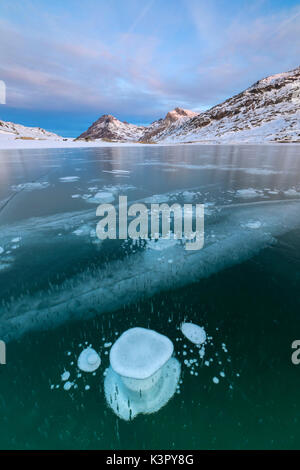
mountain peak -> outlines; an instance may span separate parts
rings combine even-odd
[[[104,114],[97,120],[83,133],[77,139],[86,139],[90,140],[101,139],[116,141],[122,141],[126,140],[135,141],[148,141],[177,122],[199,115],[197,113],[178,107],[168,112],[164,119],[160,119],[147,126],[139,126],[127,123],[126,121],[122,122],[112,115],[108,114]]]
[[[102,116],[84,133],[78,138],[99,139],[107,139],[115,141],[178,142],[194,141],[203,142],[264,142],[269,141],[300,142],[300,66],[295,69],[287,72],[271,75],[258,81],[244,91],[202,113],[198,113],[178,107],[168,112],[164,118],[155,121],[148,126],[138,126],[120,121],[113,116],[107,114]]]
[[[168,121],[174,122],[182,118],[189,118],[197,116],[200,113],[198,113],[188,110],[178,107],[176,107],[176,108],[168,112],[165,118],[165,120],[170,120]]]

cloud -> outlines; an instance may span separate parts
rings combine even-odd
[[[0,21],[0,78],[6,81],[7,89],[7,104],[12,107],[36,110],[112,113],[124,118],[128,115],[151,120],[167,112],[170,107],[181,106],[194,109],[201,109],[217,103],[242,90],[264,76],[297,67],[300,49],[300,7],[289,8],[282,2],[282,8],[266,8],[266,2],[226,2],[222,0],[207,2],[199,0],[177,0],[175,7],[173,0],[150,0],[142,9],[136,0],[125,2],[114,2],[115,10],[110,2],[100,8],[99,3],[88,0],[84,4],[72,1],[73,9],[68,15],[61,3],[54,2],[51,11],[42,0],[38,3],[25,1],[14,8],[7,6]],[[71,5],[67,0],[63,5]]]

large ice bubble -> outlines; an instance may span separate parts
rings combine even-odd
[[[122,376],[135,379],[147,379],[160,369],[167,361],[173,353],[174,348],[171,340],[165,336],[153,330],[138,327],[127,330],[123,333],[113,345],[110,351],[110,363],[115,372]]]
[[[180,363],[172,355],[174,350],[172,340],[152,330],[141,328],[133,328],[126,331],[113,345],[110,352],[110,366],[107,371],[104,383],[105,395],[108,404],[119,417],[125,420],[130,420],[140,413],[147,414],[156,412],[166,404],[174,394],[180,377]]]

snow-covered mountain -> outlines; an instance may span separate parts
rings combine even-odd
[[[88,130],[81,134],[78,139],[94,140],[99,139],[113,141],[125,141],[140,142],[144,141],[149,142],[155,138],[158,139],[161,134],[167,133],[175,130],[180,125],[186,121],[198,115],[198,113],[180,108],[177,108],[167,113],[164,119],[160,119],[147,126],[139,126],[120,121],[112,115],[103,115],[88,128]]]
[[[140,126],[121,121],[110,115],[103,115],[75,140],[116,142],[177,143],[197,142],[210,143],[253,143],[276,142],[300,142],[300,67],[290,71],[270,76],[259,81],[244,91],[202,113],[198,113],[180,108],[176,108],[168,113],[164,118],[158,120],[147,126]],[[73,139],[66,139],[40,128],[29,127],[0,120],[0,140],[7,140],[17,143],[16,139],[31,140],[60,141],[64,140],[73,141]]]
[[[291,71],[270,76],[259,81],[244,91],[204,112],[200,113],[177,108],[167,114],[165,118],[154,122],[148,126],[137,126],[123,122],[109,115],[104,115],[85,132],[79,136],[79,139],[103,139],[115,141],[156,142],[191,142],[236,143],[247,142],[251,143],[276,142],[300,142],[300,67]]]
[[[45,130],[39,127],[27,127],[22,125],[4,121],[0,120],[0,136],[8,136],[13,138],[28,139],[35,139],[58,140],[63,140],[63,138],[54,133]]]
[[[142,137],[144,130],[144,126],[139,126],[120,121],[112,115],[103,115],[88,128],[85,132],[80,135],[77,139],[81,139],[92,140],[100,139],[116,141],[138,141]]]
[[[159,135],[157,140],[167,142],[185,142],[192,141],[225,143],[236,142],[291,142],[300,142],[300,67],[291,71],[270,76],[259,81],[243,92],[210,109],[187,121],[175,129],[170,130]]]
[[[164,119],[160,119],[145,127],[144,132],[140,140],[145,142],[158,141],[160,140],[161,136],[170,134],[174,132],[181,126],[185,123],[199,114],[195,112],[177,107],[173,110],[168,112]]]

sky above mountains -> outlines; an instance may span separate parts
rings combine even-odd
[[[116,0],[107,1],[97,0],[54,0],[50,2],[45,0],[2,0],[0,4],[0,79],[5,81],[7,89],[7,105],[0,105],[0,119],[9,120],[27,125],[36,125],[64,135],[77,136],[102,114],[109,113],[120,119],[136,123],[147,123],[165,115],[167,111],[177,106],[199,111],[206,109],[241,91],[265,76],[292,69],[300,65],[300,1],[288,0],[227,1],[219,0]]]

